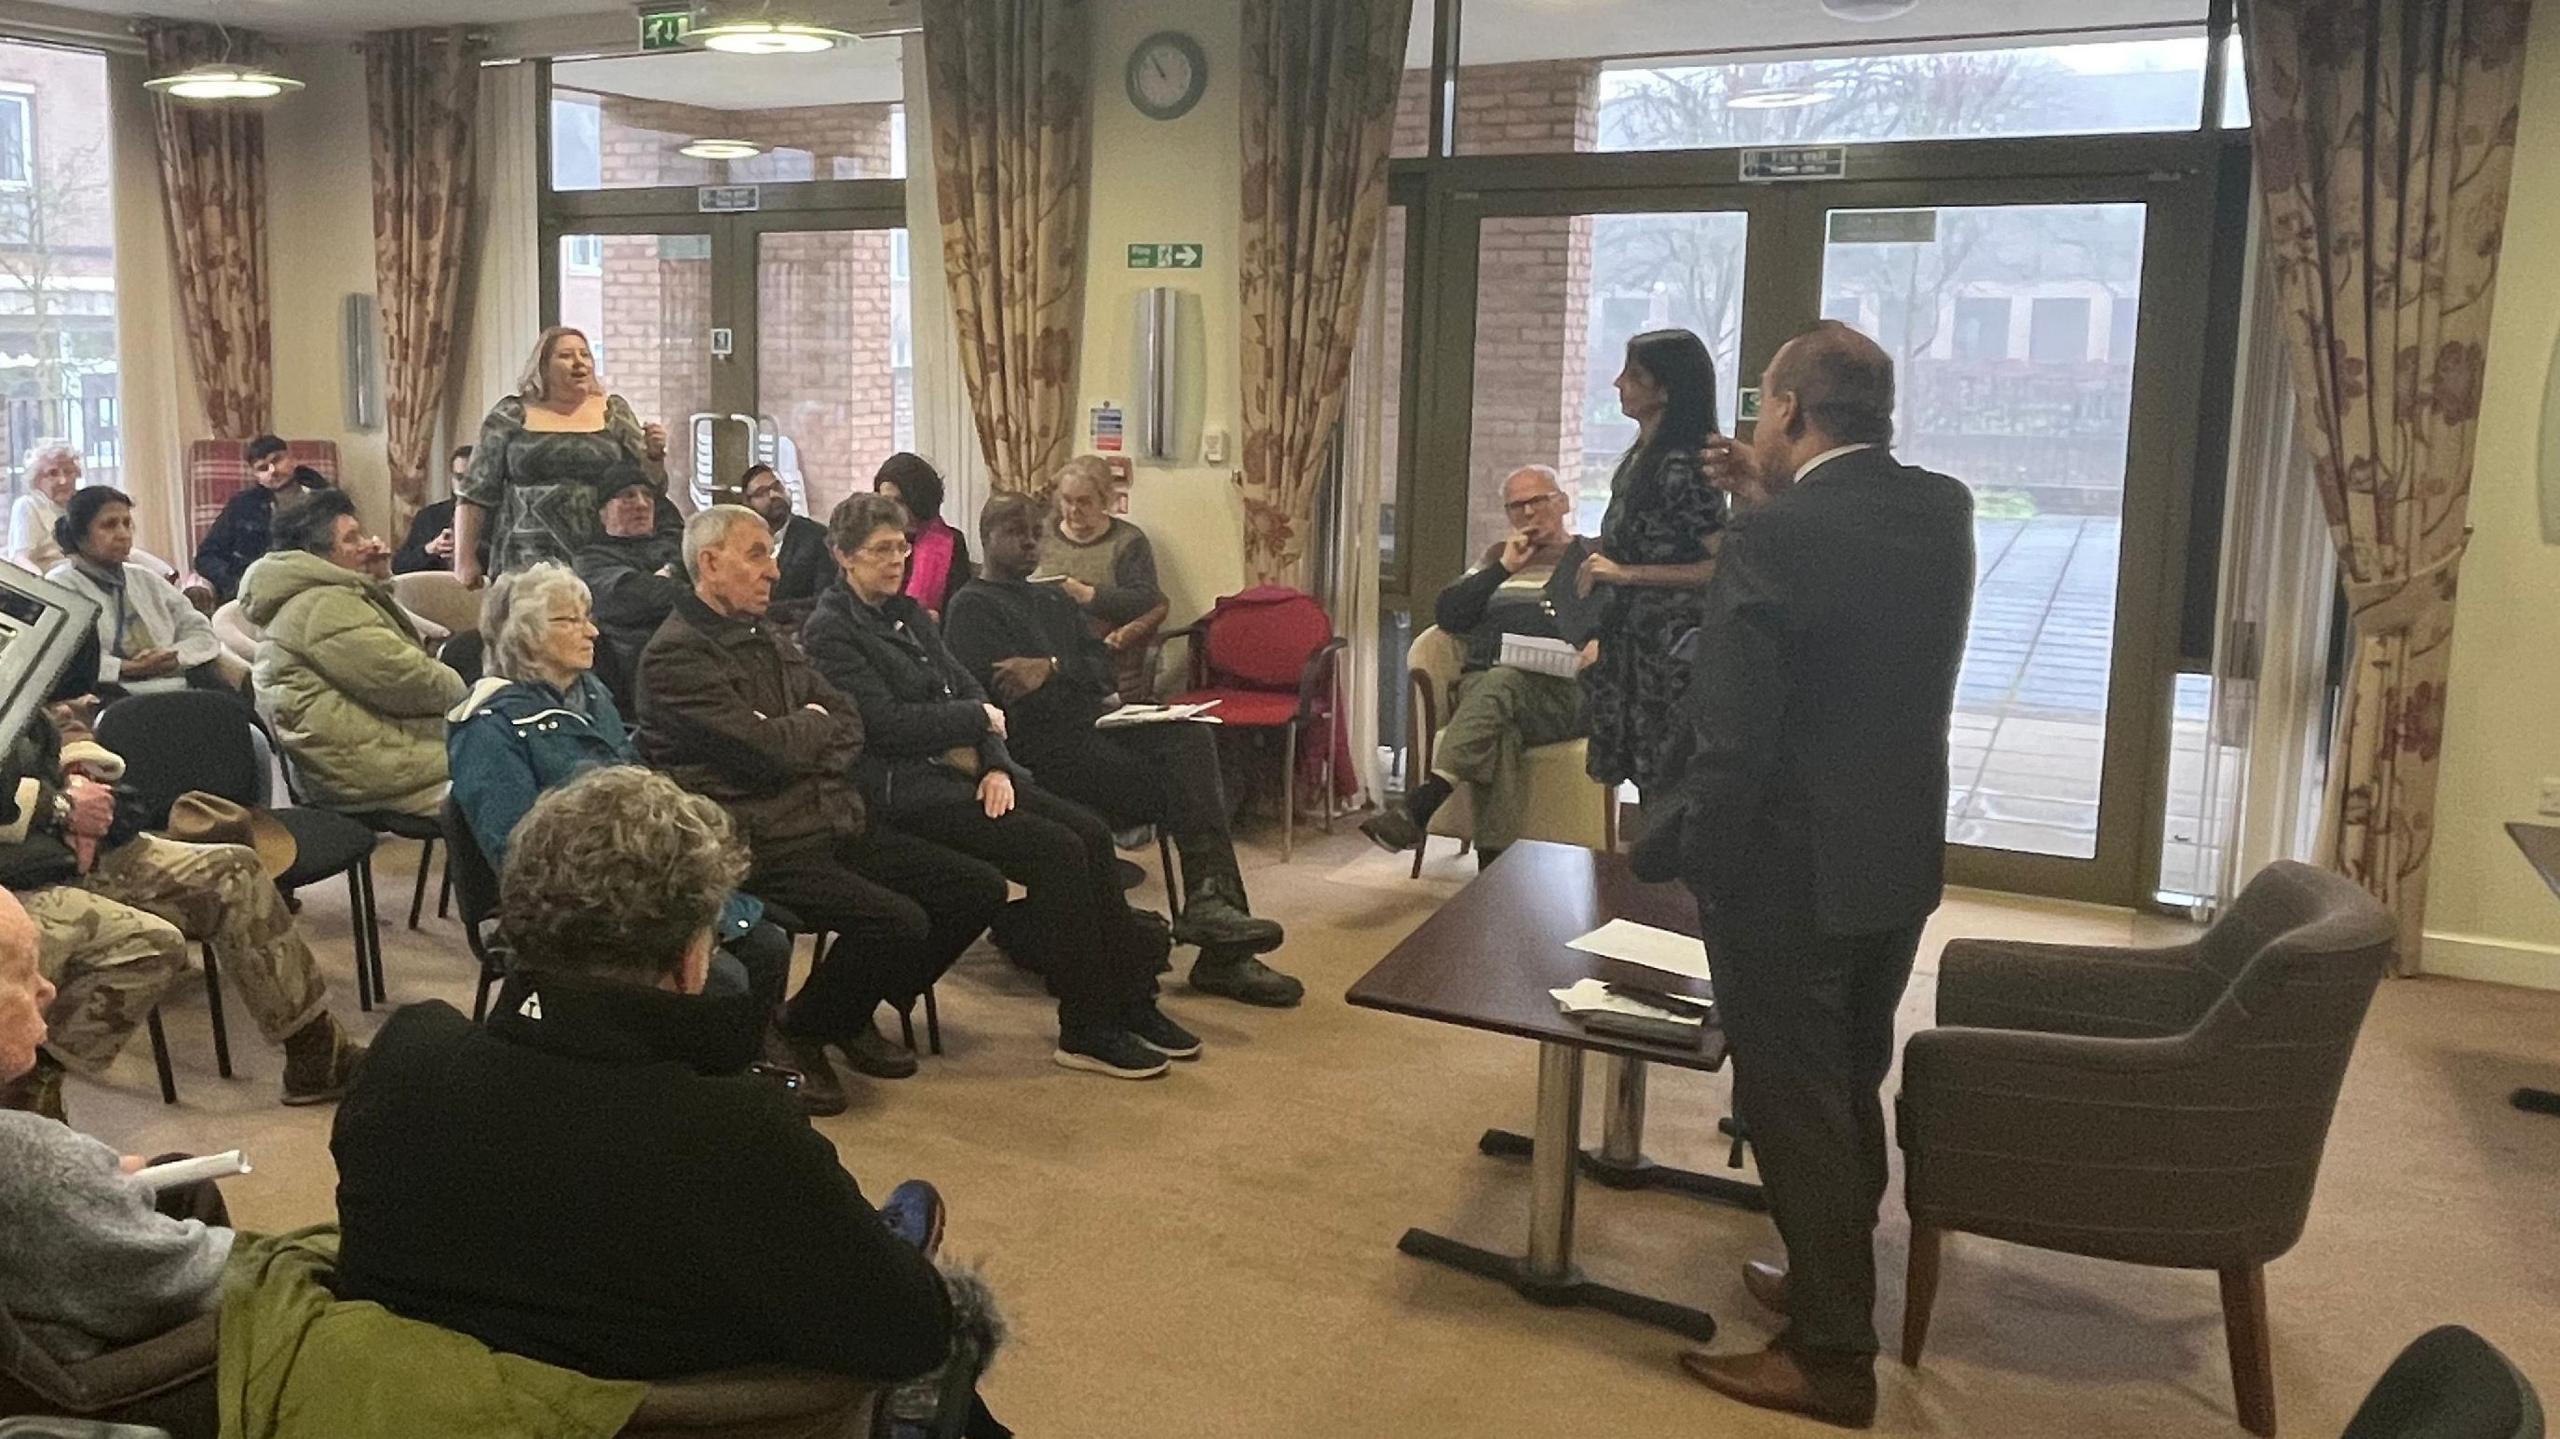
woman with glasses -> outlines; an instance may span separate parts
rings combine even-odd
[[[1673,718],[1690,675],[1674,647],[1698,625],[1726,511],[1725,496],[1708,483],[1701,469],[1700,449],[1717,430],[1715,365],[1699,337],[1681,328],[1639,333],[1628,342],[1624,367],[1615,382],[1623,412],[1638,423],[1638,438],[1615,469],[1598,552],[1582,561],[1577,587],[1582,596],[1600,598],[1595,637],[1584,647],[1582,677],[1589,721],[1588,773],[1606,785],[1633,780],[1645,795],[1678,778],[1666,765]]]
[[[1156,1007],[1154,975],[1170,949],[1167,928],[1129,908],[1119,887],[1111,832],[1100,817],[1037,786],[1006,748],[1006,717],[946,646],[936,625],[902,588],[911,555],[909,516],[899,502],[873,494],[850,496],[830,516],[829,535],[843,578],[822,597],[801,633],[810,660],[825,680],[859,704],[864,734],[854,776],[877,821],[992,864],[1029,891],[1021,923],[997,928],[1011,958],[1045,977],[1059,1001],[1060,1035],[1054,1058],[1061,1066],[1123,1078],[1148,1078],[1200,1052],[1200,1041]]]
[[[1043,533],[1037,580],[1056,583],[1084,610],[1090,627],[1114,654],[1120,694],[1127,703],[1144,703],[1154,696],[1153,678],[1146,663],[1150,643],[1168,614],[1169,602],[1159,583],[1150,541],[1139,527],[1110,513],[1115,477],[1104,459],[1088,455],[1068,461],[1055,480],[1056,522]]]

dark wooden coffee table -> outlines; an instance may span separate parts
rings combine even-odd
[[[2534,869],[2556,896],[2560,896],[2560,826],[2511,822],[2505,828]],[[2560,1115],[2560,1092],[2531,1087],[2520,1087],[2510,1097],[2515,1108],[2541,1114]]]
[[[1541,1046],[1534,1138],[1492,1129],[1478,1143],[1483,1153],[1532,1161],[1531,1213],[1526,1256],[1490,1251],[1416,1228],[1406,1231],[1398,1246],[1403,1252],[1503,1281],[1535,1303],[1592,1307],[1705,1340],[1716,1327],[1706,1312],[1584,1280],[1573,1264],[1574,1188],[1578,1170],[1615,1187],[1662,1187],[1753,1209],[1767,1207],[1758,1185],[1654,1164],[1641,1151],[1647,1065],[1658,1064],[1712,1072],[1726,1059],[1725,1036],[1711,1024],[1697,1049],[1590,1033],[1562,1014],[1550,992],[1591,977],[1704,998],[1708,987],[1696,981],[1570,949],[1567,943],[1617,917],[1692,936],[1700,932],[1695,903],[1683,887],[1637,882],[1622,856],[1527,840],[1511,849],[1387,955],[1346,994],[1353,1005],[1529,1039]],[[1597,1152],[1581,1152],[1579,1135],[1585,1054],[1600,1053],[1611,1070],[1603,1145]]]

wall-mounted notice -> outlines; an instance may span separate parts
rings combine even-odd
[[[1116,400],[1105,400],[1091,410],[1091,429],[1093,449],[1099,453],[1114,454],[1123,451],[1125,436],[1125,408]]]

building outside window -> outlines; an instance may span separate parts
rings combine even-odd
[[[9,496],[23,491],[26,454],[43,440],[64,440],[82,451],[91,482],[118,483],[120,472],[116,296],[106,63],[97,52],[0,40],[0,477]]]

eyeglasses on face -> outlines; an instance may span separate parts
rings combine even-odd
[[[863,546],[855,552],[860,557],[877,561],[904,561],[912,554],[912,545],[902,537],[872,542]]]
[[[1551,503],[1565,498],[1559,493],[1551,492],[1524,499],[1506,502],[1503,507],[1506,515],[1519,516],[1532,514]]]

